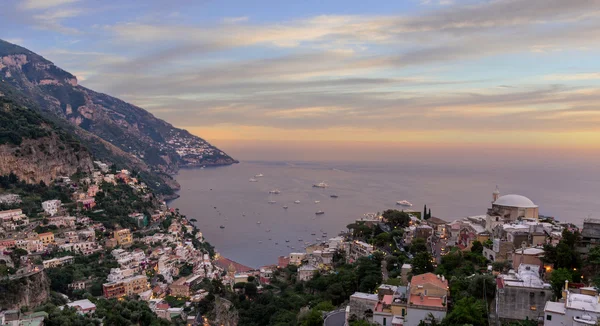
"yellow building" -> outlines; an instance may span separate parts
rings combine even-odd
[[[41,242],[42,240],[43,245],[46,246],[55,242],[54,234],[51,232],[45,232],[47,233],[42,233],[38,235],[38,238]]]
[[[116,230],[114,233],[114,237],[116,240],[118,245],[125,246],[131,245],[133,240],[132,241],[132,236],[130,230],[128,229],[119,229],[121,230]]]

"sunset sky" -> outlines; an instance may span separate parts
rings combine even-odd
[[[237,140],[350,141],[511,145],[526,146],[600,148],[600,0],[507,0],[483,1],[437,0],[366,1],[362,0],[300,1],[176,1],[4,0],[0,16],[0,38],[16,43],[40,54],[78,77],[82,85],[129,101],[176,125],[214,142]]]

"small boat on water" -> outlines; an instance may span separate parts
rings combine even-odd
[[[220,225],[220,228],[223,229],[226,227],[224,225]]]
[[[332,198],[336,198],[340,197],[336,194],[333,194],[329,196]]]
[[[413,204],[406,200],[400,200],[402,201],[397,201],[396,204],[401,206],[412,207],[413,205]]]
[[[298,238],[298,241],[302,242],[304,240],[302,238]]]
[[[288,209],[288,206],[286,205],[282,207],[285,209]]]
[[[289,243],[289,240],[285,240],[286,243]]]
[[[296,204],[300,204],[300,200],[295,200],[294,203]]]
[[[311,233],[312,236],[317,235],[315,233]]]
[[[314,203],[317,204],[321,202],[319,200],[315,200]]]
[[[250,178],[249,181],[250,182],[257,182],[258,180],[254,178]]]
[[[268,203],[270,204],[274,204],[277,202],[273,200],[269,200]]]
[[[258,224],[261,224],[261,222],[259,221],[255,222]]]
[[[256,179],[257,178],[265,176],[261,173],[255,175]]]
[[[329,185],[324,182],[321,182],[317,184],[313,184],[313,187],[316,188],[327,188],[328,186]]]
[[[317,215],[321,215],[325,213],[324,211],[320,210],[315,213]]]
[[[274,189],[268,192],[271,194],[279,194],[282,192],[278,189]]]

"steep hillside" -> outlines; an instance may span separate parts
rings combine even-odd
[[[172,173],[182,166],[224,165],[238,162],[202,139],[192,135],[184,130],[176,128],[166,122],[155,117],[143,109],[110,96],[92,91],[78,84],[75,76],[57,67],[50,61],[22,47],[0,40],[0,79],[13,86],[38,103],[41,109],[83,130],[87,131],[112,144],[127,153],[151,166],[153,170],[165,173]],[[96,155],[95,146],[89,146]]]
[[[93,166],[91,155],[86,148],[82,147],[79,141],[68,133],[58,128],[51,122],[47,120],[18,100],[5,91],[0,93],[0,175],[6,175],[13,172],[22,180],[32,183],[43,181],[48,184],[52,180],[59,176],[69,176],[79,171],[88,172],[92,170]]]

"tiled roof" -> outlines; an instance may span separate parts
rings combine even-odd
[[[430,273],[426,273],[424,274],[416,275],[412,277],[411,282],[411,287],[412,287],[429,283],[438,287],[443,288],[447,288],[448,286],[448,281],[446,278],[443,282],[441,278],[442,277],[438,278],[436,274]]]

